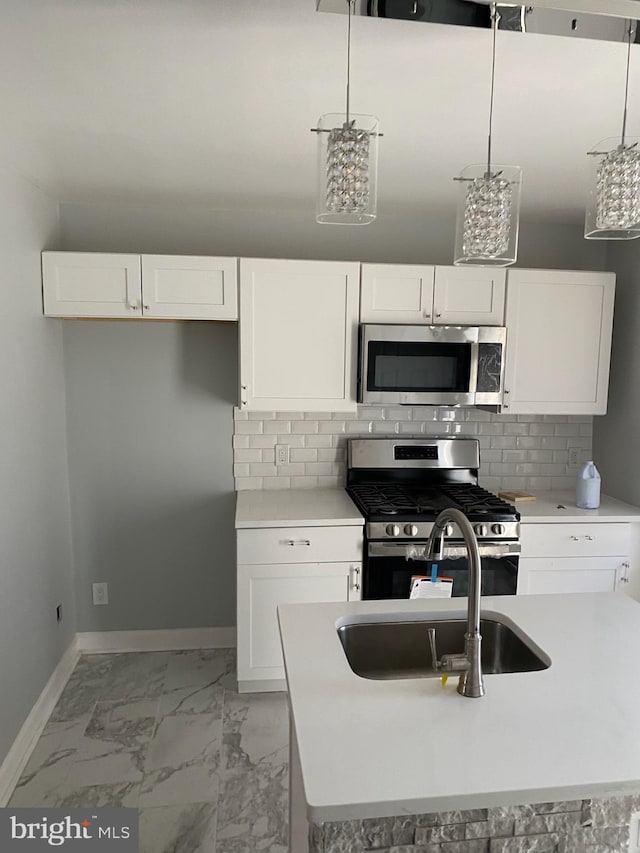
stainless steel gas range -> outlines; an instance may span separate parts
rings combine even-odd
[[[351,439],[348,448],[347,492],[366,518],[363,575],[363,599],[409,598],[412,576],[430,573],[431,569],[421,559],[424,546],[439,512],[446,507],[455,507],[463,511],[473,526],[478,541],[482,563],[482,595],[516,594],[520,548],[520,515],[513,506],[478,485],[480,458],[479,443],[476,439],[458,438],[410,439]],[[468,589],[468,567],[463,539],[457,525],[449,525],[445,532],[444,559],[439,562],[438,575],[453,578],[453,596],[466,596]]]

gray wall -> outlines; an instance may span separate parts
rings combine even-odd
[[[61,208],[63,248],[92,251],[125,251],[158,253],[215,254],[236,256],[331,259],[375,262],[451,264],[453,255],[454,221],[449,212],[412,213],[404,217],[390,217],[383,213],[370,225],[350,228],[317,225],[313,211],[264,210],[260,211],[223,210],[164,206],[63,204]],[[577,269],[603,269],[605,253],[602,243],[584,240],[582,226],[528,222],[521,226],[520,237],[519,266]]]
[[[608,410],[606,417],[594,418],[594,434],[593,443],[594,459],[601,473],[604,492],[640,506],[640,245],[634,241],[608,246],[607,267],[617,273],[614,324]]]
[[[75,633],[74,591],[71,552],[61,322],[42,317],[40,270],[40,250],[57,242],[58,205],[29,183],[0,169],[0,250],[2,257],[2,294],[0,316],[0,356],[3,368],[0,374],[0,631],[0,763],[5,756],[26,717]],[[56,624],[56,604],[63,603],[63,622]]]
[[[237,391],[237,323],[190,323],[67,321],[64,336],[68,412],[69,460],[78,606],[79,631],[225,626],[235,624],[235,551],[233,529],[234,501],[232,467],[232,409]],[[92,605],[91,584],[104,581],[109,582],[109,606]]]
[[[80,630],[219,626],[235,624],[234,592],[235,588],[232,457],[233,404],[236,400],[237,376],[236,325],[127,322],[66,322],[65,327],[65,368],[67,383],[71,487]],[[60,248],[69,250],[351,259],[374,261],[450,263],[453,249],[453,221],[434,213],[428,216],[384,217],[367,228],[334,228],[316,225],[312,211],[230,211],[162,206],[62,204]],[[599,244],[585,243],[579,227],[530,223],[522,227],[521,265],[602,269],[604,252]],[[91,605],[91,582],[109,581],[111,602],[106,608]]]

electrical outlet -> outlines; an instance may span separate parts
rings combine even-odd
[[[289,446],[285,444],[275,445],[275,466],[285,465],[289,464]]]
[[[631,813],[630,822],[629,853],[640,853],[640,812]]]
[[[577,468],[580,464],[581,452],[579,448],[569,448],[568,453],[568,466],[571,468]]]
[[[62,621],[62,603],[61,603],[57,605],[56,610],[56,620],[58,623]]]
[[[108,590],[108,583],[105,582],[101,583],[92,583],[93,599],[93,605],[108,605],[109,601]]]

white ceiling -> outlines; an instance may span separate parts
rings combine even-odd
[[[214,208],[314,209],[316,136],[309,132],[321,113],[344,110],[346,17],[315,12],[315,0],[0,0],[0,96],[3,114],[0,151],[4,163],[35,180],[62,201],[122,201],[201,204]],[[380,143],[379,214],[453,208],[457,184],[450,179],[464,166],[484,159],[488,103],[490,31],[357,17],[353,22],[352,109],[379,115],[384,136]],[[625,45],[499,32],[494,140],[495,161],[524,167],[523,211],[532,218],[581,220],[587,167],[586,152],[600,139],[620,133],[625,57]],[[640,133],[640,46],[633,46],[629,131]]]

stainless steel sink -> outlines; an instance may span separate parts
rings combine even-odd
[[[435,628],[438,655],[456,654],[464,651],[464,636],[467,625],[466,618],[453,620],[356,622],[338,627],[338,634],[351,669],[361,677],[381,680],[440,676],[433,668],[427,629]],[[480,627],[482,638],[481,662],[483,674],[508,673],[544,670],[550,666],[550,659],[527,638],[497,619],[485,617],[481,619]]]

